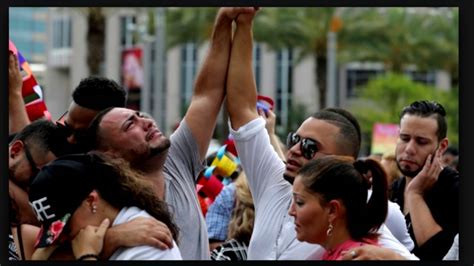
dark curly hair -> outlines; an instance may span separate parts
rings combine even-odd
[[[400,120],[406,114],[418,116],[423,117],[432,117],[436,120],[438,125],[437,136],[439,140],[446,138],[447,134],[447,129],[446,112],[443,106],[437,102],[433,101],[423,100],[419,100],[421,101],[416,101],[407,106],[403,108],[400,114]]]
[[[126,104],[127,94],[123,87],[116,83],[114,80],[98,76],[92,76],[81,80],[79,84],[75,89],[72,96],[75,103],[83,107],[98,111],[111,107],[125,107]]]

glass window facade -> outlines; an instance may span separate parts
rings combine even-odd
[[[53,48],[59,49],[62,48],[71,48],[72,46],[72,22],[70,17],[57,17],[53,19],[53,23],[52,36],[53,40],[52,45],[53,43]]]
[[[276,77],[276,113],[280,115],[277,116],[277,125],[279,125],[285,130],[286,130],[288,123],[289,110],[291,110],[291,100],[293,88],[292,89],[293,79],[293,51],[290,49],[283,49],[277,52]]]
[[[35,8],[13,7],[9,9],[9,37],[15,44],[25,58],[31,63],[45,63],[43,62],[38,62],[37,58],[46,58],[46,37],[41,38],[41,35],[46,35],[46,28],[47,8]]]

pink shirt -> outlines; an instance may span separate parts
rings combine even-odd
[[[331,250],[326,250],[326,251],[323,255],[322,260],[341,260],[343,251],[347,251],[352,248],[368,244],[373,245],[378,245],[377,241],[374,239],[368,239],[366,238],[362,240],[364,241],[357,241],[350,239],[342,243]]]

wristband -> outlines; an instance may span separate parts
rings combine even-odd
[[[88,258],[96,258],[94,259],[99,260],[99,256],[95,254],[85,254],[81,256],[76,260],[80,261],[83,261]]]

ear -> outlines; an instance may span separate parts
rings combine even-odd
[[[439,146],[439,155],[442,156],[447,149],[449,145],[449,143],[448,138],[445,138],[441,140]]]
[[[95,190],[93,190],[87,197],[85,200],[89,206],[97,205],[99,200],[99,195],[97,191]]]
[[[20,140],[17,140],[12,143],[9,148],[10,150],[10,158],[14,158],[18,156],[21,152],[23,152],[24,147],[24,143]]]
[[[328,209],[328,217],[330,222],[333,222],[335,219],[340,217],[343,216],[344,209],[341,201],[339,200],[334,199],[334,200],[329,201],[327,205]]]

